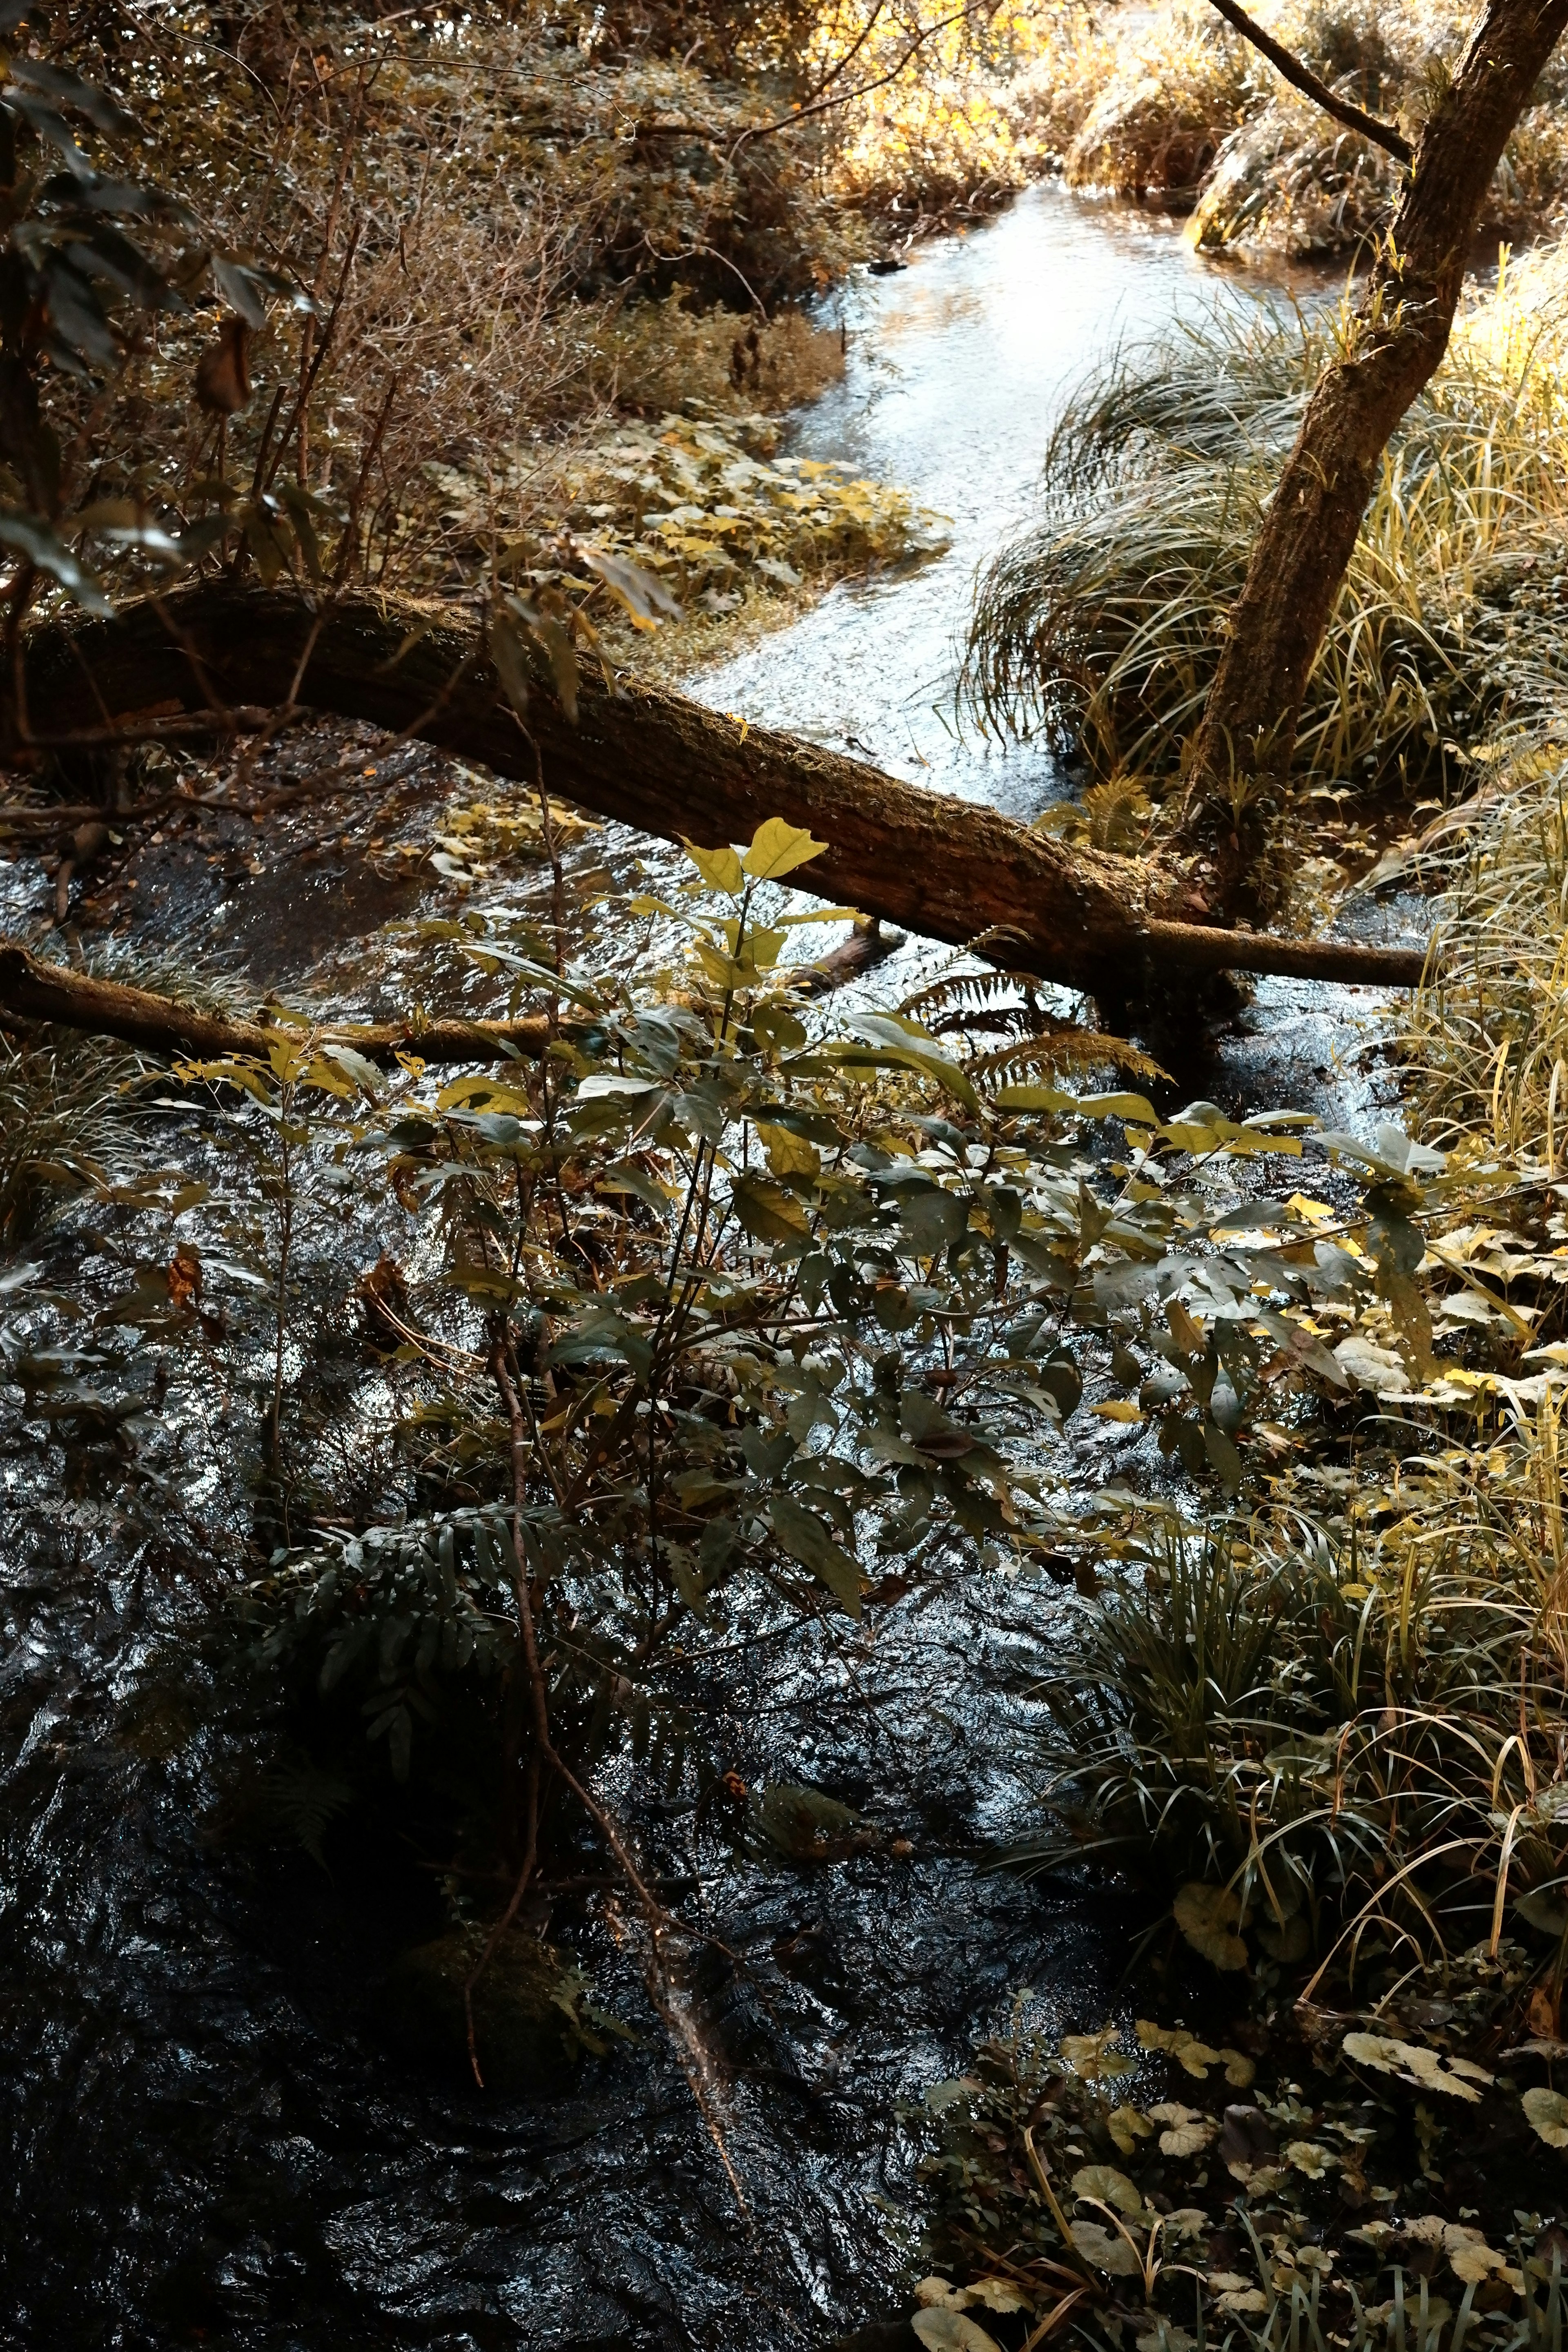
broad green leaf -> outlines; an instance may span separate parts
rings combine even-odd
[[[738,1178],[731,1192],[731,1205],[736,1218],[745,1231],[763,1239],[784,1242],[799,1241],[809,1230],[806,1213],[796,1197],[775,1183],[750,1177]]]
[[[780,1494],[770,1496],[766,1508],[776,1535],[787,1553],[821,1582],[853,1618],[860,1616],[860,1570],[856,1561],[839,1546],[820,1518],[791,1496]]]
[[[1234,1890],[1188,1881],[1178,1892],[1172,1909],[1176,1925],[1188,1944],[1223,1972],[1244,1969],[1247,1963],[1247,1946],[1235,1931],[1240,1914],[1240,1899]]]
[[[994,1097],[996,1108],[1005,1110],[1064,1112],[1090,1118],[1115,1118],[1150,1128],[1158,1125],[1155,1112],[1145,1097],[1127,1092],[1081,1097],[1057,1088],[1040,1085],[1016,1085],[1001,1087]]]
[[[742,896],[744,887],[744,877],[741,857],[733,848],[727,845],[710,850],[700,849],[689,838],[682,836],[682,846],[709,887],[734,897]]]
[[[1471,2062],[1458,2058],[1447,2058],[1438,2052],[1386,2036],[1354,2031],[1344,2037],[1342,2046],[1345,2056],[1354,2063],[1394,2075],[1422,2089],[1442,2091],[1470,2104],[1479,2101],[1479,2093],[1470,2085],[1475,2082],[1490,2084],[1495,2077]]]
[[[601,580],[640,628],[654,628],[661,616],[679,621],[682,615],[682,606],[652,573],[624,557],[589,546],[578,545],[575,550],[578,560]]]
[[[1109,2165],[1092,2164],[1079,2168],[1072,2176],[1071,2185],[1074,2195],[1110,2205],[1129,2219],[1142,2211],[1143,2200],[1141,2192],[1126,2174]]]
[[[830,845],[815,840],[807,828],[793,827],[780,818],[769,818],[759,826],[741,863],[749,876],[757,880],[774,880],[820,855]]]
[[[920,2310],[910,2322],[911,2330],[926,2352],[1001,2352],[993,2336],[965,2313],[946,2306]]]
[[[83,609],[100,616],[112,616],[113,608],[96,577],[40,517],[20,511],[0,511],[0,544],[8,547],[49,575]]]
[[[1559,2148],[1568,2147],[1568,2097],[1562,2093],[1541,2085],[1524,2092],[1521,2103],[1526,2117],[1536,2135],[1549,2146]]]
[[[795,1176],[814,1180],[821,1171],[821,1156],[816,1145],[779,1126],[758,1124],[756,1130],[757,1138],[765,1150],[772,1172],[777,1177]]]

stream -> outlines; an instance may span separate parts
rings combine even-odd
[[[548,1923],[638,2036],[586,2061],[564,2095],[511,2099],[404,2063],[379,2030],[375,1990],[389,1953],[440,1931],[437,1890],[374,1843],[333,1845],[330,1870],[302,1853],[233,1849],[208,1834],[205,1740],[127,1732],[132,1692],[190,1597],[153,1544],[129,1545],[90,1498],[35,1492],[23,1465],[7,1467],[0,1579],[0,2019],[5,2140],[0,2345],[26,2352],[149,2352],[191,2345],[247,2351],[705,2352],[914,2344],[900,2315],[919,2222],[915,2137],[899,2109],[964,2061],[1025,1987],[1039,2023],[1069,2031],[1103,2021],[1137,1919],[1127,1899],[1065,1880],[1030,1882],[976,1865],[1030,1821],[1030,1695],[1061,1600],[1053,1587],[990,1577],[921,1586],[856,1644],[742,1645],[723,1688],[705,1695],[731,1766],[748,1781],[811,1781],[863,1811],[882,1839],[831,1867],[720,1853],[678,1808],[640,1800],[639,1832],[679,1885],[681,1909],[713,1938],[687,1990],[724,2077],[731,2149],[751,2210],[743,2220],[605,1905],[564,1903]],[[1062,387],[1119,337],[1140,338],[1215,288],[1174,229],[1082,205],[1048,188],[850,293],[847,373],[798,424],[791,446],[901,484],[952,520],[951,551],[909,573],[835,590],[803,618],[699,681],[706,698],[1026,818],[1064,789],[1045,750],[960,740],[946,698],[973,567],[1025,511]],[[1360,1125],[1380,1099],[1374,1008],[1357,992],[1266,982],[1216,1042],[1205,1088],[1228,1108],[1293,1103]],[[212,925],[287,961],[289,940],[309,934],[317,881],[296,882],[290,908],[228,914],[240,867],[209,856]],[[1080,1484],[1100,1486],[1128,1460],[1128,1433],[1098,1422],[1072,1439]],[[338,889],[338,945],[387,911]],[[877,982],[898,990],[931,950],[912,941]],[[45,887],[13,868],[7,906]]]

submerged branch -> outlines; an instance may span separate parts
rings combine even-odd
[[[448,1019],[363,1024],[331,1023],[303,1034],[296,1026],[215,1010],[45,961],[16,943],[0,943],[0,1025],[16,1020],[76,1028],[115,1037],[146,1050],[181,1059],[268,1058],[279,1042],[299,1043],[307,1033],[320,1045],[345,1046],[370,1060],[393,1060],[402,1054],[434,1063],[462,1063],[521,1056],[535,1058],[548,1048],[550,1026],[542,1016],[504,1022]]]

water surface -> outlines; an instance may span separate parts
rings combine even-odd
[[[872,760],[889,772],[976,799],[1026,820],[1061,792],[1061,779],[1045,746],[984,741],[972,725],[959,734],[951,703],[956,645],[968,618],[973,573],[1019,526],[1038,520],[1037,481],[1047,442],[1070,385],[1119,344],[1146,341],[1185,309],[1255,298],[1198,259],[1173,225],[1083,203],[1047,184],[1029,191],[992,224],[916,252],[908,268],[890,278],[858,278],[846,303],[849,358],[843,380],[812,406],[789,444],[795,455],[848,462],[868,478],[896,484],[948,519],[949,551],[914,573],[838,586],[798,623],[698,680],[693,690],[710,704]]]

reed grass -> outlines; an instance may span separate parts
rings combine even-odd
[[[1032,1849],[1038,1868],[1097,1856],[1179,1884],[1194,1880],[1232,1890],[1239,1924],[1268,1958],[1332,1963],[1353,1981],[1358,1959],[1436,1966],[1448,1952],[1534,1929],[1568,1937],[1568,1804],[1560,1809],[1568,1651],[1568,1561],[1563,1517],[1564,1391],[1551,1388],[1537,1404],[1508,1411],[1476,1443],[1446,1443],[1416,1419],[1384,1425],[1355,1480],[1363,1499],[1331,1518],[1306,1514],[1300,1480],[1245,1528],[1194,1529],[1155,1521],[1137,1571],[1081,1610],[1070,1673],[1045,1686],[1058,1777],[1048,1800],[1054,1826]]]
[[[1157,798],[1180,780],[1183,752],[1215,671],[1226,613],[1241,587],[1252,537],[1313,383],[1349,329],[1344,309],[1216,313],[1180,324],[1154,347],[1120,353],[1071,395],[1047,450],[1039,500],[1046,519],[999,555],[981,582],[968,643],[962,692],[986,728],[1044,735],[1059,755],[1079,758],[1090,782],[1132,774]],[[1531,598],[1557,575],[1568,512],[1568,422],[1555,359],[1560,299],[1548,278],[1534,310],[1507,324],[1483,303],[1392,443],[1304,701],[1296,773],[1363,791],[1448,794],[1462,780],[1466,746],[1539,701],[1562,667],[1556,628],[1537,624]]]

